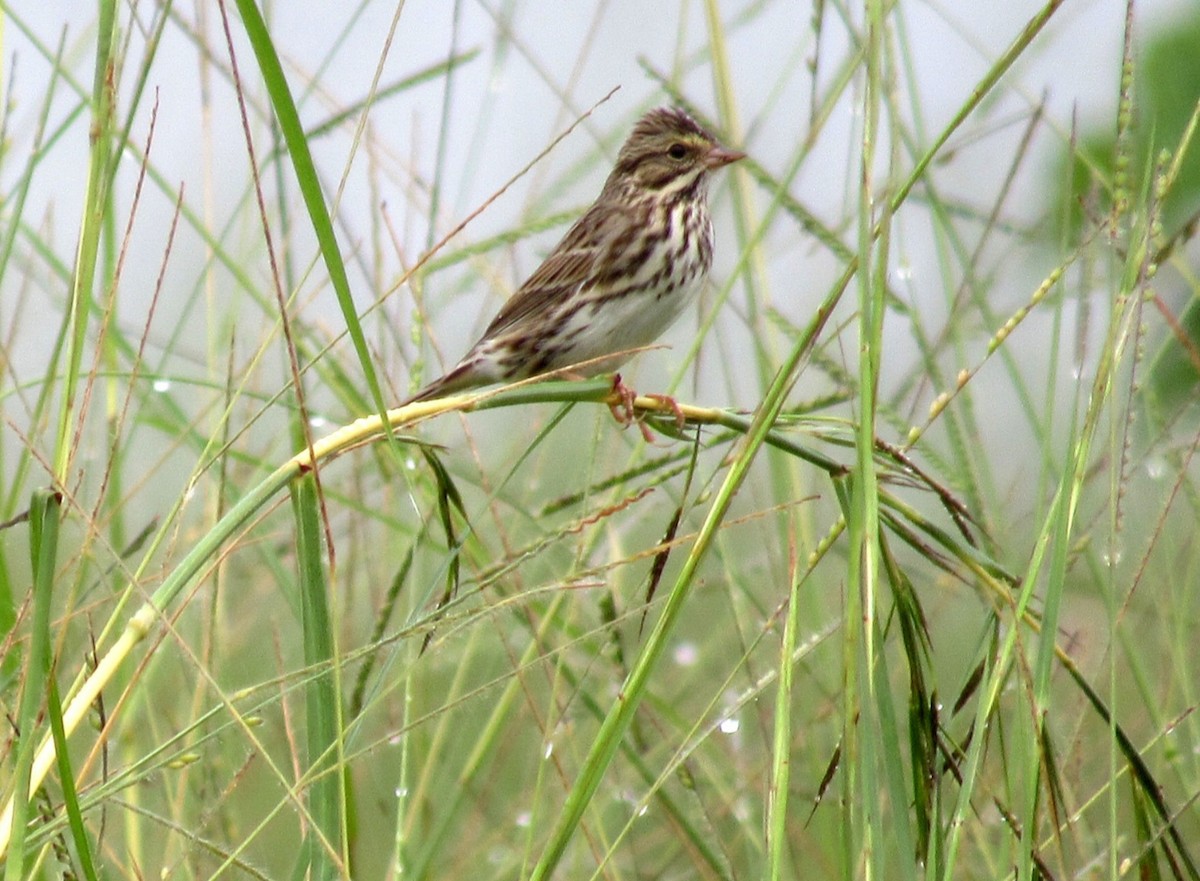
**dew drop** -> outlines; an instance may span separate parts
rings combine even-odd
[[[733,717],[728,717],[720,722],[719,728],[722,733],[733,735],[738,732],[740,728],[740,721]]]
[[[171,381],[166,379],[157,379],[152,382],[152,387],[155,392],[164,393],[170,390],[171,386]]]
[[[673,657],[676,664],[683,667],[689,667],[694,665],[698,661],[699,653],[697,646],[691,642],[682,642],[675,648]]]

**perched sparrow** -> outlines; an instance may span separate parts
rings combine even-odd
[[[627,138],[597,200],[567,233],[529,279],[509,299],[479,339],[455,367],[404,403],[420,401],[495,382],[510,382],[581,364],[573,375],[586,378],[617,369],[636,349],[651,344],[677,319],[701,289],[712,262],[713,232],[706,199],[711,173],[746,154],[726,149],[682,110],[661,107],[644,114]]]

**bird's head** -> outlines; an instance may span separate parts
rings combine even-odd
[[[606,186],[633,187],[639,190],[662,194],[698,190],[702,192],[709,173],[744,157],[744,153],[727,149],[685,112],[675,108],[663,107],[649,111],[639,120],[619,151],[617,162]]]

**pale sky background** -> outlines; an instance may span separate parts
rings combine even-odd
[[[441,212],[432,237],[439,238],[533,158],[580,113],[618,85],[617,95],[466,229],[462,243],[482,239],[527,219],[585,206],[597,192],[621,134],[642,109],[665,98],[638,62],[640,58],[665,73],[680,65],[684,92],[706,113],[716,116],[711,67],[699,54],[708,44],[703,4],[616,0],[592,3],[407,0],[388,49],[395,5],[292,1],[272,4],[273,31],[306,124],[314,124],[367,95],[381,58],[384,86],[457,52],[480,51],[453,76],[443,149]],[[992,205],[1031,109],[1044,96],[1048,117],[1008,203],[1008,217],[1031,222],[1040,215],[1049,160],[1075,114],[1082,125],[1112,125],[1125,6],[1113,0],[1069,0],[978,116],[958,133],[953,161],[934,171],[944,196],[986,210]],[[236,217],[226,243],[258,282],[267,284],[267,263],[255,214],[242,207],[249,181],[243,136],[232,89],[223,75],[210,70],[211,117],[203,121],[197,28],[221,65],[229,63],[216,3],[178,3],[146,83],[159,100],[152,159],[156,170],[219,229]],[[440,78],[376,104],[363,145],[352,155],[352,130],[346,126],[312,144],[330,196],[343,173],[347,182],[337,213],[342,250],[370,263],[370,236],[384,204],[408,263],[428,244],[427,195],[420,189],[436,171],[447,80]],[[779,175],[809,130],[811,80],[805,63],[814,53],[809,3],[721,3],[737,117],[722,120],[732,142]],[[901,5],[907,61],[920,91],[921,132],[927,144],[1041,3],[906,2]],[[83,2],[21,3],[3,30],[3,75],[11,103],[0,191],[9,195],[28,156],[51,70],[24,30],[51,48],[65,32],[67,66],[83,90],[90,88],[94,6]],[[853,89],[841,101],[788,192],[853,244],[855,231],[839,227],[853,212],[858,105]],[[512,247],[481,291],[446,291],[437,277],[425,294],[447,358],[456,359],[563,230],[557,228]],[[86,115],[75,120],[43,161],[25,207],[26,222],[44,227],[63,261],[72,254],[86,172]],[[766,294],[778,311],[800,324],[840,267],[790,222],[775,224],[760,249],[772,282]],[[183,227],[175,242],[151,341],[179,335],[175,350],[203,362],[206,337],[189,324],[203,319],[193,303],[205,253],[198,235]],[[158,273],[174,200],[147,184],[131,238],[121,297],[122,321],[140,327]],[[899,223],[892,254],[897,285],[938,325],[947,300],[919,206]],[[21,378],[36,377],[62,310],[66,290],[56,284],[39,291],[34,280],[12,351]],[[1025,300],[1054,257],[1029,253],[1012,260],[995,306],[1002,314]],[[831,82],[846,52],[845,25],[828,3],[818,72],[821,91]],[[342,326],[333,293],[319,271],[304,284],[304,317]],[[735,258],[726,180],[717,193],[718,249],[714,281],[724,282]],[[1135,5],[1138,35],[1168,24],[1186,3],[1159,0]],[[11,335],[13,291],[34,279],[13,265],[0,288],[0,332]],[[398,389],[405,389],[405,359],[379,331],[368,331]],[[254,102],[264,100],[255,62],[233,19],[239,64]],[[78,92],[60,82],[49,123],[56,127],[79,104]],[[130,59],[139,59],[153,6],[136,3]],[[669,376],[678,361],[669,353],[650,353],[638,368],[644,375]],[[705,399],[715,404],[729,403],[731,393],[704,362]],[[410,291],[400,290],[386,304],[389,319],[403,325],[411,309]],[[355,300],[364,306],[377,295],[373,281],[352,267]],[[146,97],[131,131],[134,142],[145,142],[153,99]],[[137,166],[127,158],[120,186],[122,205],[129,206]],[[665,338],[679,353],[696,324],[690,317]],[[379,248],[392,262],[382,273],[390,284],[400,272],[394,247],[387,241]],[[259,161],[271,148],[260,116],[253,125]],[[30,334],[29,309],[47,310],[46,334]],[[913,355],[907,340],[896,339],[888,352],[901,366]],[[311,236],[295,237],[300,267],[312,261]],[[758,212],[766,210],[770,194],[751,184]],[[126,99],[137,75],[132,63],[120,84]],[[564,189],[558,183],[570,169],[587,168]],[[728,341],[735,352],[741,331],[733,320]],[[321,92],[301,98],[315,76]],[[128,29],[132,10],[122,4],[121,21]],[[305,224],[294,198],[293,221]]]

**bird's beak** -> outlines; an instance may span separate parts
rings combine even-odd
[[[739,160],[745,158],[746,154],[744,152],[729,150],[719,145],[715,145],[704,155],[704,163],[707,169],[714,170]]]

